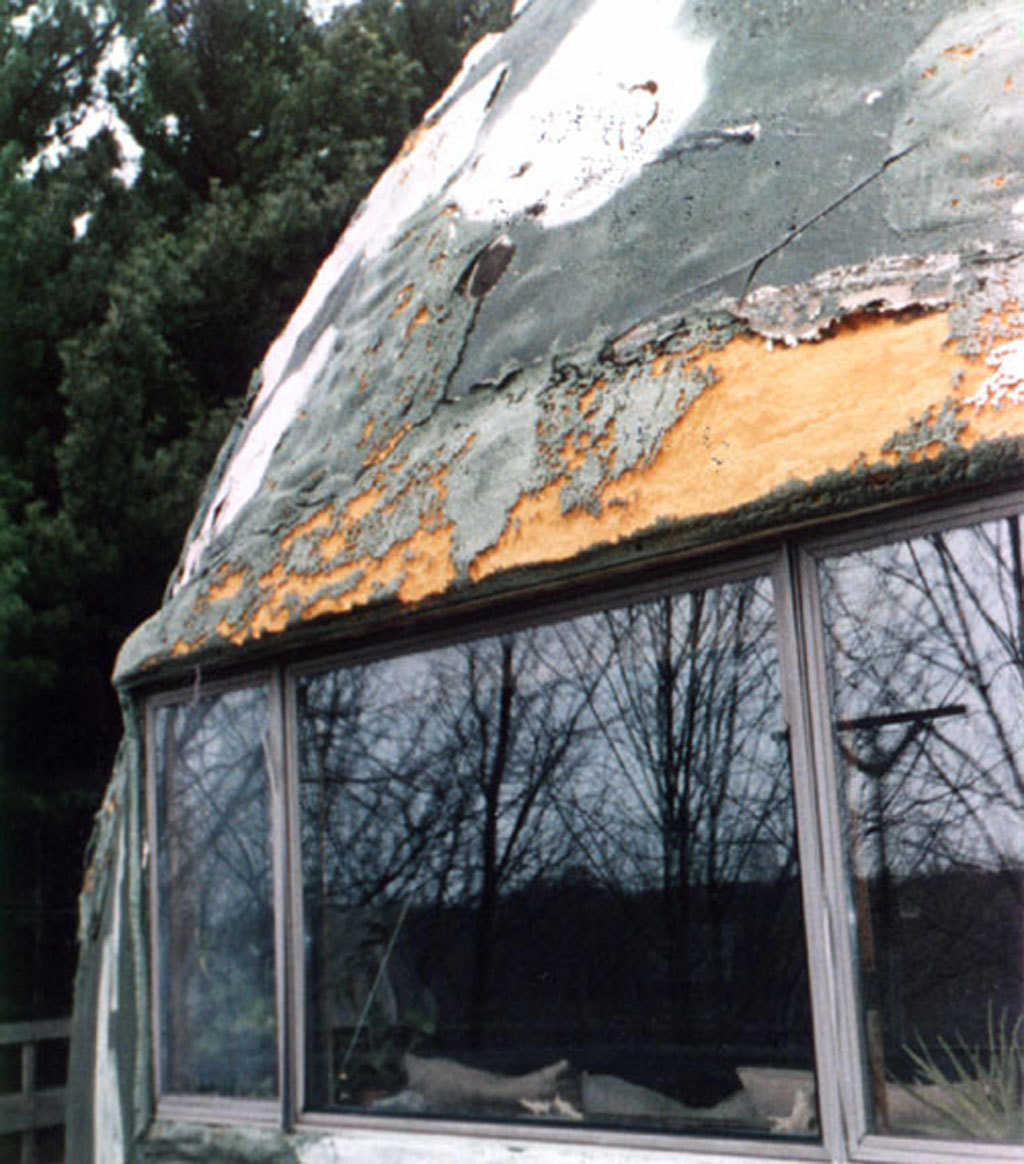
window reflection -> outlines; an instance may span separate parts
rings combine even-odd
[[[805,949],[786,731],[782,717],[770,584],[764,579],[678,596],[394,660],[323,672],[297,681],[300,764],[299,800],[305,921],[308,1103],[313,1107],[489,1117],[518,1117],[744,1133],[817,1135]]]
[[[1020,519],[1015,517],[827,560],[821,570],[834,719],[858,952],[867,1076],[876,1130],[1024,1142],[1022,997],[1024,942],[1024,611]]]
[[[157,709],[154,715],[159,854],[163,1090],[170,1092],[269,1098],[277,1092],[272,884],[267,777],[262,743],[267,716],[267,695],[263,688],[248,688]]]

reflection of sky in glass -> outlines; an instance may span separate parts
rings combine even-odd
[[[165,1089],[175,1091],[260,1096],[276,1092],[272,893],[268,790],[262,743],[267,714],[266,691],[249,688],[157,709],[155,716],[160,857]]]
[[[329,671],[299,680],[303,826],[306,832],[307,878],[317,878],[325,892],[357,902],[381,893],[473,896],[479,864],[466,847],[467,823],[479,818],[500,715],[503,649],[509,651],[514,689],[496,841],[508,857],[506,888],[574,865],[595,877],[638,886],[659,882],[667,814],[680,812],[664,774],[666,767],[688,765],[688,827],[694,835],[691,876],[695,881],[770,877],[792,857],[793,826],[770,583],[764,580],[712,590],[697,598],[681,596],[359,667]],[[677,713],[672,745],[658,742],[658,682],[667,665]]]
[[[921,711],[942,712],[913,734],[909,724],[840,732],[841,742],[865,767],[891,756],[880,793],[868,787],[872,779],[845,760],[851,803],[881,795],[899,855],[907,869],[970,862],[989,867],[1008,861],[1024,862],[1024,750],[1020,730],[1024,700],[1019,585],[1007,519],[828,560],[823,569],[823,591],[835,714],[838,720]]]
[[[873,1128],[877,1131],[1000,1140],[1019,1139],[1019,1116],[1012,1131],[1006,1117],[980,1122],[989,1101],[983,1083],[972,1078],[988,1060],[989,1022],[1021,1013],[1021,891],[1024,886],[1024,742],[1021,731],[1024,696],[1024,615],[1018,518],[1010,518],[828,559],[820,567],[832,704],[858,957],[859,991]],[[913,1095],[890,1081],[924,1079],[922,1055],[940,1066],[940,1075],[930,1078],[932,1107],[913,1106]],[[963,1107],[953,1080],[982,1097],[971,1118],[948,1120],[942,1112]],[[950,1057],[950,1045],[962,1059],[958,1068]]]
[[[565,1057],[580,1071],[628,1073],[631,1082],[708,1105],[740,1087],[729,1055],[708,1049],[713,1068],[686,1066],[685,1040],[719,1042],[727,1029],[748,1047],[766,1039],[810,1080],[809,1012],[794,820],[770,581],[759,579],[634,605],[404,657],[309,675],[297,681],[300,820],[306,925],[307,1077],[313,1107],[364,1103],[360,1095],[402,1088],[401,1054],[412,1032],[436,1052],[500,1071]],[[631,1086],[619,1079],[615,1104]],[[749,1117],[729,1116],[749,1130]]]

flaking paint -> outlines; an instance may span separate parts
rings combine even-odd
[[[614,377],[609,371],[593,377],[576,395],[550,396],[549,414],[538,419],[538,456],[550,466],[549,480],[520,494],[490,546],[475,555],[463,572],[474,583],[518,567],[558,562],[663,525],[734,510],[795,482],[810,483],[823,475],[934,457],[954,446],[967,450],[980,441],[1024,432],[1024,409],[1016,354],[1023,329],[1015,300],[976,316],[980,345],[953,342],[950,311],[850,315],[816,341],[779,346],[747,331],[720,344],[652,350],[642,364],[618,371],[618,378],[637,384],[645,371],[675,398],[678,419],[656,437],[649,452],[621,465],[615,414],[604,416],[600,407]],[[400,493],[389,492],[385,480],[400,474],[403,429],[366,462],[378,469],[377,479],[337,512],[329,505],[305,519],[281,539],[279,560],[256,579],[252,599],[239,616],[221,618],[215,634],[235,645],[321,617],[349,612],[386,595],[406,604],[443,594],[461,578],[453,544],[454,520],[447,510],[449,464],[439,463],[431,474],[411,479]],[[410,498],[420,509],[419,527],[375,556],[360,550],[364,525],[385,522]],[[243,590],[244,570],[222,571],[204,597],[210,603],[235,597]],[[590,488],[587,497],[568,488],[581,475]],[[182,639],[173,650],[185,654],[196,644]],[[691,388],[695,370],[701,375],[701,391]],[[469,453],[471,437],[453,459]],[[1006,351],[1014,357],[992,369]]]

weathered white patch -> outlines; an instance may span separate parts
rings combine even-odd
[[[538,220],[551,228],[575,221],[597,210],[666,148],[703,102],[707,91],[706,66],[713,42],[687,29],[679,0],[639,0],[627,5],[618,0],[595,0],[524,91],[487,126],[481,149],[449,192],[464,214],[474,219],[497,220],[532,207],[545,207]]]
[[[118,1011],[118,956],[123,936],[121,932],[121,901],[125,868],[124,846],[118,843],[115,872],[111,887],[112,898],[110,930],[103,941],[96,1013],[95,1065],[93,1114],[94,1160],[117,1164],[124,1159],[124,1140],[120,1101],[117,1054],[110,1041],[110,1032]]]
[[[713,41],[694,35],[684,24],[682,0],[594,0],[526,89],[504,107],[493,99],[508,72],[501,60],[462,93],[460,87],[501,38],[486,36],[470,51],[458,75],[365,200],[262,364],[262,385],[253,404],[251,428],[229,464],[199,532],[187,548],[178,588],[195,575],[208,541],[234,519],[257,490],[277,442],[294,417],[331,348],[335,331],[329,327],[300,369],[283,379],[296,345],[351,264],[380,256],[416,212],[442,196],[469,218],[497,221],[542,205],[536,220],[551,228],[593,213],[667,147],[706,97],[705,69]]]
[[[724,127],[716,131],[720,135],[725,138],[736,138],[750,140],[757,140],[761,133],[761,124],[757,120],[737,125]]]
[[[252,420],[222,479],[199,532],[190,544],[186,553],[182,582],[195,572],[206,545],[217,532],[233,520],[259,487],[275,447],[301,407],[311,385],[325,364],[333,348],[337,333],[333,326],[327,326],[301,366],[280,383],[266,398],[261,391],[254,406]]]
[[[995,369],[994,373],[985,379],[975,394],[964,402],[977,408],[992,407],[999,411],[1005,404],[1024,404],[1024,339],[1016,339],[994,348],[986,358],[986,363]]]
[[[453,96],[459,89],[470,73],[482,60],[496,43],[501,40],[501,33],[493,32],[484,35],[470,47],[462,61],[458,71],[444,92],[426,112],[423,118],[423,123],[429,123],[443,113]],[[504,66],[499,64],[494,72],[499,72]]]
[[[353,261],[378,256],[392,240],[406,220],[436,194],[467,159],[474,146],[485,114],[487,102],[504,66],[499,64],[431,123],[432,109],[414,140],[380,178],[373,190],[356,212],[331,255],[325,260],[288,325],[270,348],[262,364],[263,384],[255,407],[275,391],[297,341]],[[484,37],[467,56],[459,75],[433,109],[440,109],[472,66],[473,58],[481,56],[497,37]]]
[[[883,90],[878,89],[872,89],[865,97],[865,104],[871,106],[884,96]]]
[[[300,1164],[450,1164],[454,1161],[472,1160],[473,1164],[626,1164],[665,1164],[667,1157],[664,1149],[646,1148],[636,1141],[628,1146],[591,1143],[562,1143],[479,1135],[469,1138],[435,1132],[415,1133],[392,1132],[379,1128],[363,1132],[350,1128],[344,1134],[295,1144],[295,1148]],[[736,1159],[735,1154],[705,1150],[692,1157],[701,1164],[728,1164]]]

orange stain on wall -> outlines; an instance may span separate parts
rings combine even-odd
[[[410,537],[395,544],[379,559],[368,555],[348,556],[353,535],[360,521],[372,515],[385,516],[395,509],[398,498],[385,500],[385,491],[376,483],[351,501],[335,519],[330,506],[318,511],[288,534],[282,542],[282,551],[302,536],[310,539],[310,547],[325,564],[321,569],[291,570],[280,560],[258,578],[259,596],[236,622],[222,617],[216,629],[218,636],[236,645],[269,634],[279,633],[294,621],[308,621],[326,614],[339,614],[367,604],[383,590],[393,588],[399,600],[410,604],[450,586],[455,579],[452,551],[453,524],[444,518],[441,506],[447,491],[447,464],[431,475],[425,483],[434,500],[424,514],[420,528]],[[190,646],[179,642],[171,653],[186,654]],[[471,435],[455,455],[460,456],[474,443]],[[239,570],[239,590],[243,575]],[[319,534],[329,526],[330,532]]]
[[[756,500],[789,481],[809,482],[830,471],[848,471],[860,464],[896,463],[899,455],[884,448],[896,432],[909,431],[924,418],[935,418],[950,398],[957,407],[957,443],[965,448],[985,438],[1024,433],[1024,404],[978,407],[968,402],[994,370],[982,357],[964,357],[950,340],[947,312],[906,318],[866,316],[846,321],[824,340],[785,348],[751,335],[740,335],[720,349],[658,364],[663,376],[683,375],[699,363],[713,368],[715,379],[665,433],[653,457],[603,484],[597,509],[562,511],[562,492],[569,473],[588,453],[588,438],[580,432],[560,449],[567,473],[521,498],[510,512],[500,538],[469,565],[474,582],[513,567],[568,559],[600,544],[612,543],[661,523],[720,513]],[[423,499],[419,529],[378,557],[353,553],[358,525],[369,516],[386,520],[399,501],[376,482],[336,513],[332,505],[318,511],[282,539],[280,561],[258,579],[258,595],[238,621],[220,620],[217,635],[236,644],[329,614],[338,615],[368,604],[386,589],[408,604],[443,592],[454,583],[453,524],[444,514],[448,464],[433,474],[406,487]],[[1015,311],[979,322],[989,341],[1014,338],[1020,329]],[[283,554],[301,537],[323,565],[307,572],[286,568]],[[210,599],[234,597],[241,591],[245,576],[225,569],[207,593]],[[609,467],[614,463],[614,419],[594,442]],[[939,453],[943,446],[936,442],[910,455],[914,459]],[[588,407],[604,385],[600,380],[582,397]],[[198,645],[180,642],[172,650],[185,655]],[[471,436],[452,460],[466,452],[474,441]]]
[[[608,482],[600,493],[601,512],[561,511],[561,480],[525,496],[512,508],[501,539],[472,562],[468,573],[475,582],[500,571],[539,561],[562,561],[600,544],[617,541],[667,520],[680,520],[722,512],[756,500],[789,481],[810,481],[831,470],[848,470],[860,462],[896,461],[898,456],[882,451],[887,439],[951,397],[961,401],[973,394],[991,370],[982,360],[963,357],[948,340],[948,316],[944,311],[909,319],[866,317],[845,323],[830,337],[818,342],[769,348],[762,338],[744,335],[702,358],[712,365],[717,378],[667,432],[653,460]],[[968,421],[957,442],[965,447],[984,437],[1024,431],[1024,407],[999,411],[966,409],[960,419]]]
[[[245,573],[242,569],[234,571],[222,571],[217,582],[210,586],[206,596],[209,602],[214,602],[226,600],[233,598],[241,591],[245,578]]]
[[[223,619],[216,629],[220,636],[237,646],[266,634],[280,633],[295,619],[308,621],[327,614],[340,614],[365,605],[383,590],[394,587],[400,602],[412,603],[448,587],[456,579],[452,560],[452,527],[450,523],[439,529],[421,530],[391,548],[380,559],[364,556],[316,573],[287,573],[280,565],[263,576],[265,592],[255,610],[236,626]]]

